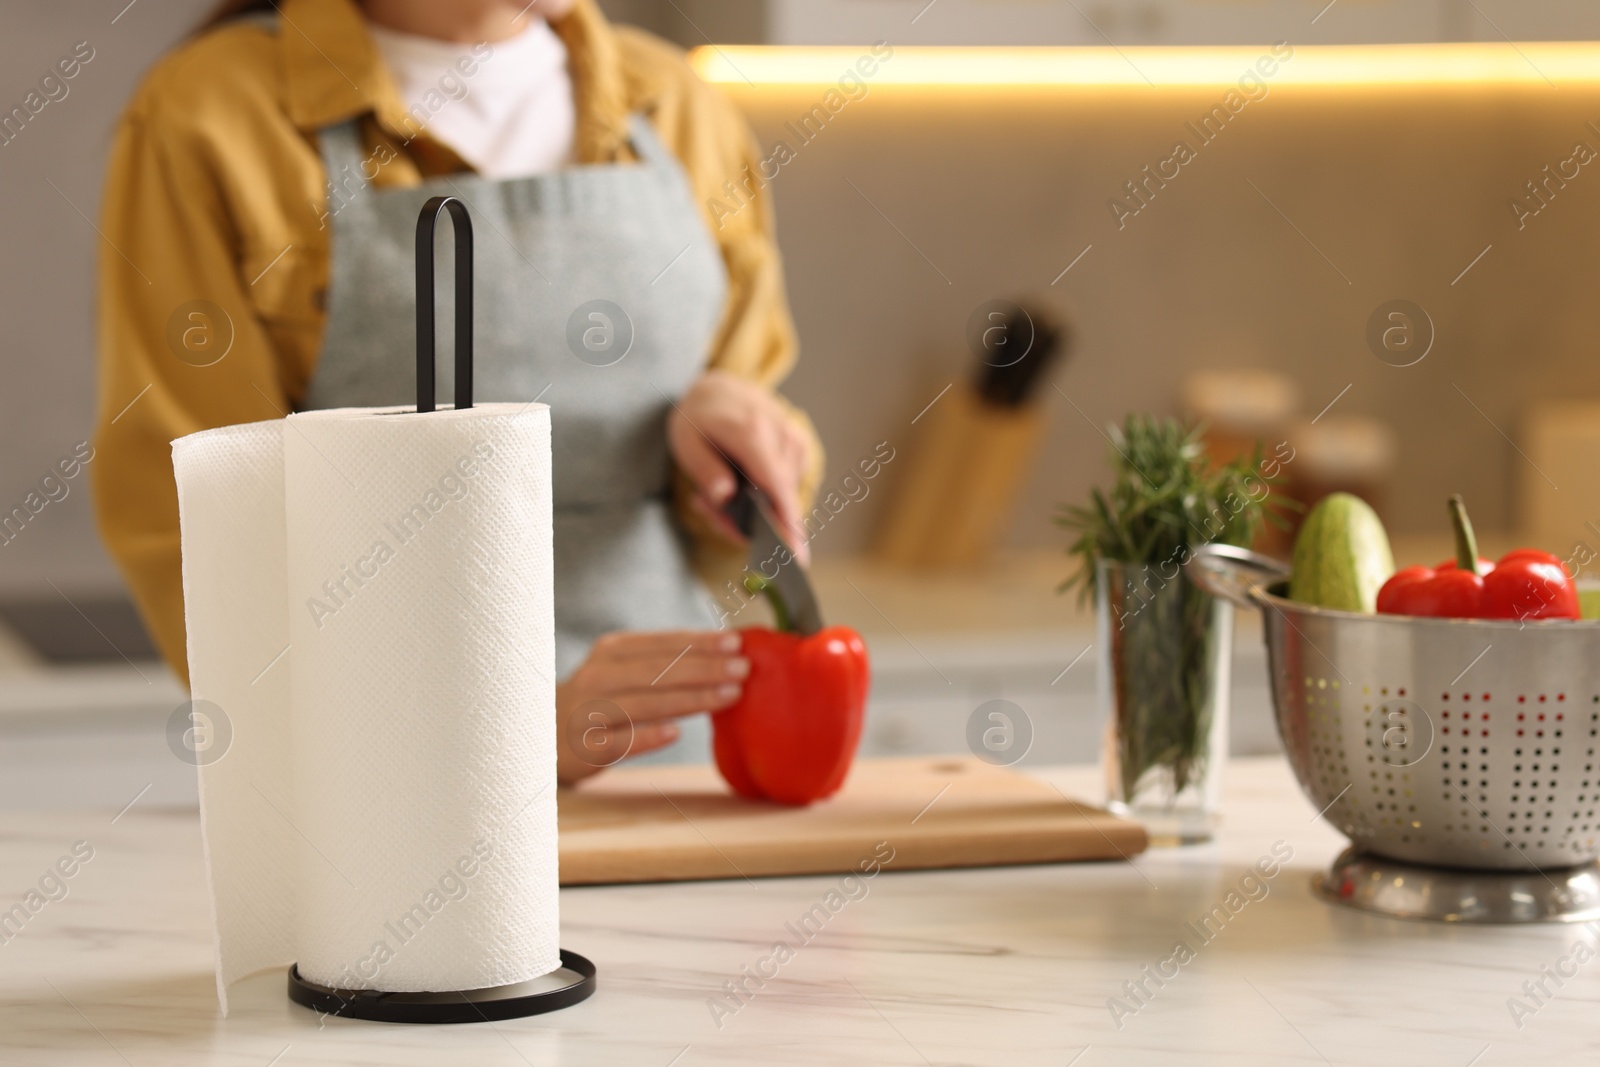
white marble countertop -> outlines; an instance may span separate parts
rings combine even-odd
[[[865,1063],[882,1065],[1319,1064],[1475,1065],[1595,1062],[1600,962],[1591,962],[1518,1026],[1507,1005],[1523,986],[1590,932],[1571,926],[1472,928],[1386,920],[1327,905],[1311,895],[1309,878],[1342,848],[1342,837],[1317,819],[1279,759],[1236,760],[1229,768],[1225,830],[1211,846],[1149,852],[1134,862],[934,872],[884,872],[738,1010],[714,1014],[708,1005],[839,880],[823,877],[564,890],[562,944],[596,961],[601,985],[590,1001],[551,1015],[491,1025],[408,1027],[323,1018],[286,1000],[282,973],[260,974],[235,985],[233,1015],[217,1017],[197,819],[194,811],[56,812],[0,813],[0,911],[19,900],[76,840],[90,841],[95,854],[17,934],[0,944],[0,1064],[297,1067],[301,1065],[644,1065]],[[1294,856],[1209,944],[1132,1014],[1115,1021],[1107,1002],[1143,975],[1278,842]],[[1094,770],[1068,767],[1047,774],[1071,794],[1097,797]]]

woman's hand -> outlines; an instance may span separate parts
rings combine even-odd
[[[556,689],[558,781],[567,785],[591,776],[627,757],[659,749],[676,741],[680,732],[672,719],[726,708],[739,698],[750,662],[739,654],[742,641],[736,632],[614,632],[599,637],[584,663]]]
[[[718,369],[701,375],[673,410],[668,421],[668,442],[674,459],[697,489],[694,505],[715,527],[737,541],[741,536],[721,512],[736,491],[736,478],[730,463],[736,464],[772,503],[777,518],[788,530],[787,540],[803,563],[808,561],[807,535],[800,517],[800,485],[809,463],[809,439],[768,389]]]

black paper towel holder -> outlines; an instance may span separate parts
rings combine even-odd
[[[288,969],[288,999],[325,1015],[373,1021],[418,1024],[447,1024],[500,1021],[556,1011],[586,1000],[596,989],[596,966],[583,956],[561,948],[559,969],[526,982],[464,991],[391,992],[372,990],[345,990],[324,986],[304,978],[294,963]],[[438,196],[428,199],[419,216],[416,236],[417,304],[417,413],[436,411],[434,233],[440,213],[449,210],[455,242],[455,409],[462,410],[473,407],[473,334],[472,327],[473,253],[471,220],[465,204],[457,197]]]

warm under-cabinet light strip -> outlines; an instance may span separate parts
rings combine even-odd
[[[691,52],[693,68],[707,81],[732,85],[832,85],[861,64],[862,80],[872,85],[973,86],[1211,86],[1232,84],[1264,61],[1261,72],[1271,84],[1334,85],[1367,84],[1531,84],[1600,83],[1600,43],[1500,43],[1304,46],[1064,47],[941,47],[895,46],[884,60],[885,48],[823,46],[701,46]]]

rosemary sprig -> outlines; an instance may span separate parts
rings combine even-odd
[[[1085,599],[1094,592],[1099,560],[1152,564],[1184,560],[1195,545],[1213,542],[1239,546],[1249,545],[1265,521],[1284,524],[1284,516],[1264,504],[1271,486],[1282,480],[1261,474],[1263,456],[1259,444],[1251,457],[1213,468],[1204,454],[1200,426],[1134,413],[1120,428],[1112,427],[1111,463],[1115,477],[1109,490],[1093,489],[1088,504],[1063,507],[1056,523],[1078,535],[1068,550],[1081,564],[1061,588],[1077,586]]]
[[[1265,503],[1277,479],[1264,476],[1260,446],[1250,458],[1213,468],[1204,454],[1199,427],[1146,415],[1130,415],[1120,429],[1113,427],[1113,481],[1109,490],[1094,489],[1087,505],[1065,507],[1057,522],[1077,535],[1069,549],[1081,566],[1061,587],[1078,586],[1084,599],[1098,592],[1103,562],[1118,582],[1104,592],[1115,621],[1108,650],[1117,721],[1116,742],[1123,802],[1133,803],[1147,773],[1169,774],[1173,796],[1202,777],[1210,756],[1207,745],[1216,705],[1215,678],[1218,649],[1213,601],[1177,573],[1197,545],[1211,542],[1248,546],[1265,520],[1283,523],[1284,517]]]

